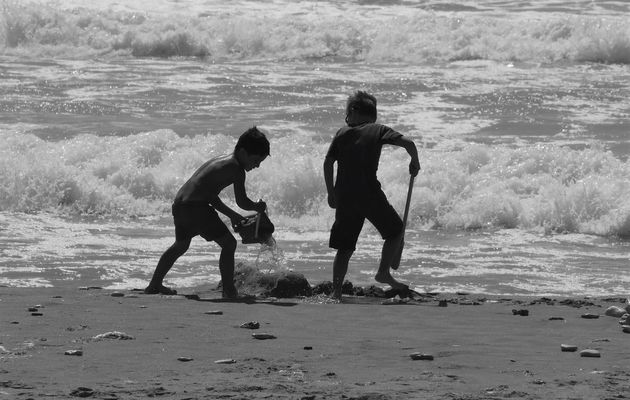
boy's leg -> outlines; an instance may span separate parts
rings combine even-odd
[[[349,261],[353,253],[353,250],[345,250],[339,249],[336,254],[333,264],[333,290],[332,297],[336,299],[341,299],[342,295],[342,287],[348,267]]]
[[[399,248],[404,233],[402,220],[396,211],[388,201],[384,193],[381,191],[375,195],[367,213],[367,219],[374,225],[385,240],[383,246],[378,270],[375,279],[377,282],[390,285],[393,289],[407,290],[408,286],[396,280],[391,274],[390,267],[395,256]]]
[[[219,266],[222,282],[223,291],[222,298],[235,298],[238,296],[238,292],[234,284],[234,258],[237,242],[233,235],[229,232],[214,240],[221,247],[221,251],[219,263]]]
[[[386,239],[383,245],[380,263],[378,271],[375,277],[375,281],[390,285],[392,288],[402,290],[407,290],[408,286],[398,281],[391,275],[390,266],[397,251],[398,251],[402,237],[402,231],[400,234]]]
[[[162,255],[157,265],[152,278],[149,284],[145,289],[145,293],[150,294],[168,294],[170,295],[178,293],[174,290],[166,287],[162,284],[164,278],[175,262],[176,260],[188,250],[191,240],[187,239],[185,240],[177,240]]]

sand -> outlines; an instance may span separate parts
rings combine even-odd
[[[624,306],[623,299],[498,298],[461,294],[441,294],[402,304],[381,304],[382,300],[346,296],[342,304],[331,303],[324,297],[289,299],[253,303],[221,302],[215,290],[198,291],[199,301],[180,296],[145,295],[136,291],[114,292],[102,289],[0,288],[0,399],[64,399],[80,397],[99,399],[593,399],[630,398],[630,334],[623,332],[618,318],[603,315],[609,305]],[[580,350],[598,350],[600,357],[580,357]],[[562,343],[578,346],[575,352],[561,352]],[[411,358],[412,352],[433,356],[431,360]],[[259,322],[259,329],[241,328],[247,322]],[[269,334],[270,339],[255,339],[252,333]],[[586,313],[597,314],[599,318],[581,318]],[[528,315],[514,314],[525,309]]]

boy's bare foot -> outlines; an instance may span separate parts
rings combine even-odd
[[[163,285],[155,286],[148,285],[144,290],[144,294],[155,294],[172,295],[176,295],[177,291],[174,289],[169,288]]]
[[[397,289],[402,291],[409,290],[409,286],[405,284],[398,281],[388,272],[384,273],[379,273],[375,276],[375,280],[380,283],[386,284],[390,285],[393,289]]]
[[[235,288],[229,290],[224,288],[222,292],[222,298],[227,299],[235,299],[239,298],[237,289]]]

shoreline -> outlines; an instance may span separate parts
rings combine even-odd
[[[0,293],[1,334],[0,339],[0,398],[66,398],[125,399],[149,398],[196,399],[232,398],[247,399],[320,399],[337,398],[360,399],[475,399],[624,398],[630,389],[628,364],[630,335],[623,332],[618,318],[604,315],[609,306],[625,307],[622,297],[599,298],[495,297],[483,295],[442,293],[407,302],[345,296],[341,304],[333,304],[321,296],[241,302],[223,301],[215,288],[175,296],[145,295],[135,291],[115,291],[102,289],[0,288]],[[581,350],[597,350],[601,357],[580,357]],[[240,327],[249,322],[258,322],[261,328],[253,330]],[[562,344],[578,346],[575,352],[561,351]],[[268,333],[273,338],[255,339],[252,333]],[[412,359],[414,352],[434,359]],[[520,310],[528,310],[527,315],[515,314]],[[599,318],[583,318],[588,313]],[[447,300],[446,307],[440,305],[440,300]]]

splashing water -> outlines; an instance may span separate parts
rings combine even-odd
[[[260,245],[256,259],[255,265],[258,269],[267,273],[285,271],[289,270],[287,266],[284,253],[277,244],[276,240],[271,235],[268,240]]]

